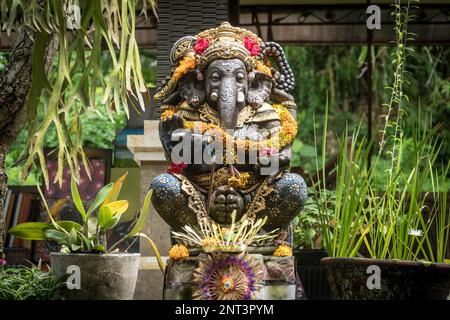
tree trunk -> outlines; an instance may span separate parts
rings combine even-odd
[[[31,88],[32,80],[32,64],[34,48],[34,43],[32,39],[36,39],[37,33],[22,26],[17,32],[17,39],[15,42],[9,62],[4,71],[0,76],[0,258],[4,258],[3,250],[5,233],[4,232],[5,228],[3,218],[3,213],[7,191],[6,155],[9,148],[25,125],[26,121],[26,106],[27,98]],[[49,36],[48,42],[49,44],[46,53],[46,70],[49,70],[56,51],[56,47],[54,39],[58,37]]]

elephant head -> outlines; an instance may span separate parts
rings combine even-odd
[[[221,127],[225,129],[235,129],[236,127],[238,114],[241,109],[245,107],[248,90],[248,74],[244,62],[236,58],[231,59],[217,59],[211,62],[206,69],[205,85],[206,91],[206,98],[209,105],[218,111]]]
[[[257,108],[261,106],[264,102],[268,100],[271,95],[271,92],[273,83],[271,78],[265,74],[261,72],[256,72],[253,78],[250,83],[247,97],[247,101],[253,108]]]
[[[180,80],[179,84],[179,92],[182,99],[186,101],[190,106],[194,107],[198,107],[205,102],[205,92],[204,83],[203,79],[199,80],[195,72],[189,72]]]
[[[168,105],[177,105],[182,101],[186,101],[191,107],[200,107],[206,100],[207,104],[218,112],[221,128],[226,129],[235,129],[240,111],[247,105],[251,105],[254,109],[258,109],[263,103],[269,100],[275,102],[289,100],[288,92],[292,90],[294,85],[294,78],[281,46],[272,42],[265,42],[252,32],[239,28],[233,27],[225,21],[219,27],[207,30],[194,36],[186,36],[180,39],[174,44],[170,56],[174,68],[168,80],[155,96],[156,100],[161,100]]]

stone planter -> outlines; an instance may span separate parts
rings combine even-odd
[[[61,293],[64,298],[70,300],[130,300],[133,298],[139,267],[140,254],[121,253],[117,254],[79,254],[51,253],[50,257],[51,267],[57,278],[68,279],[68,284],[72,284],[76,283],[76,274],[79,266],[80,284],[80,289],[74,288],[69,290],[68,286],[64,286]]]
[[[437,300],[443,300],[447,299],[450,293],[450,264],[438,263],[425,264],[421,262],[417,262],[397,260],[379,260],[363,258],[332,258],[329,257],[321,259],[321,263],[327,267],[331,288],[333,295],[336,299],[351,300],[398,300],[415,299],[426,300],[430,299]],[[372,267],[368,270],[369,266],[377,266],[379,269],[380,288],[375,287],[369,288],[368,282],[373,285],[374,278],[367,279],[376,275]]]

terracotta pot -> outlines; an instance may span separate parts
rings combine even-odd
[[[50,258],[52,268],[57,278],[66,279],[68,284],[62,288],[61,294],[65,299],[72,300],[130,300],[133,298],[139,267],[140,254],[123,253],[115,254],[83,254],[73,253],[69,254],[61,253],[51,253]],[[80,289],[75,285],[78,283],[77,272],[79,276]]]
[[[351,300],[392,300],[423,299],[444,300],[450,296],[450,264],[438,263],[427,264],[419,262],[396,260],[381,260],[362,258],[335,258],[325,257],[320,262],[327,267],[331,288],[333,295],[336,299]],[[375,278],[378,273],[379,269],[379,289]],[[369,266],[378,266],[374,267],[369,268]]]

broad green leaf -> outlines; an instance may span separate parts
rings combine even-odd
[[[80,213],[82,216],[84,222],[86,222],[86,212],[82,202],[81,198],[79,194],[77,185],[75,180],[73,176],[71,178],[71,192],[73,201],[77,209]]]
[[[9,230],[9,233],[19,238],[27,240],[47,240],[45,233],[45,231],[50,229],[51,227],[49,224],[40,222],[28,222],[20,224],[13,227]]]
[[[71,229],[68,236],[68,240],[70,244],[79,244],[79,240],[78,235],[75,229]]]
[[[79,251],[82,247],[80,245],[76,244],[71,244],[70,247],[71,251],[74,252]]]
[[[109,206],[102,206],[99,211],[98,218],[98,222],[101,229],[109,229],[111,225],[112,225],[114,221],[113,218],[113,214]]]
[[[138,235],[144,226],[146,221],[149,214],[149,211],[152,194],[152,190],[150,190],[147,194],[145,198],[144,203],[139,214],[138,220],[132,229],[127,235],[126,237],[133,237]]]
[[[88,218],[100,205],[101,205],[108,195],[111,190],[113,186],[113,183],[111,183],[101,188],[103,189],[100,189],[95,198],[87,213]]]
[[[51,240],[61,244],[66,244],[67,238],[67,234],[58,230],[53,229],[49,229],[45,231],[46,240]]]
[[[69,232],[73,229],[77,230],[75,231],[80,231],[82,230],[82,226],[79,224],[73,221],[68,220],[65,220],[61,221],[57,221],[57,224],[62,227],[62,228],[68,232]]]

